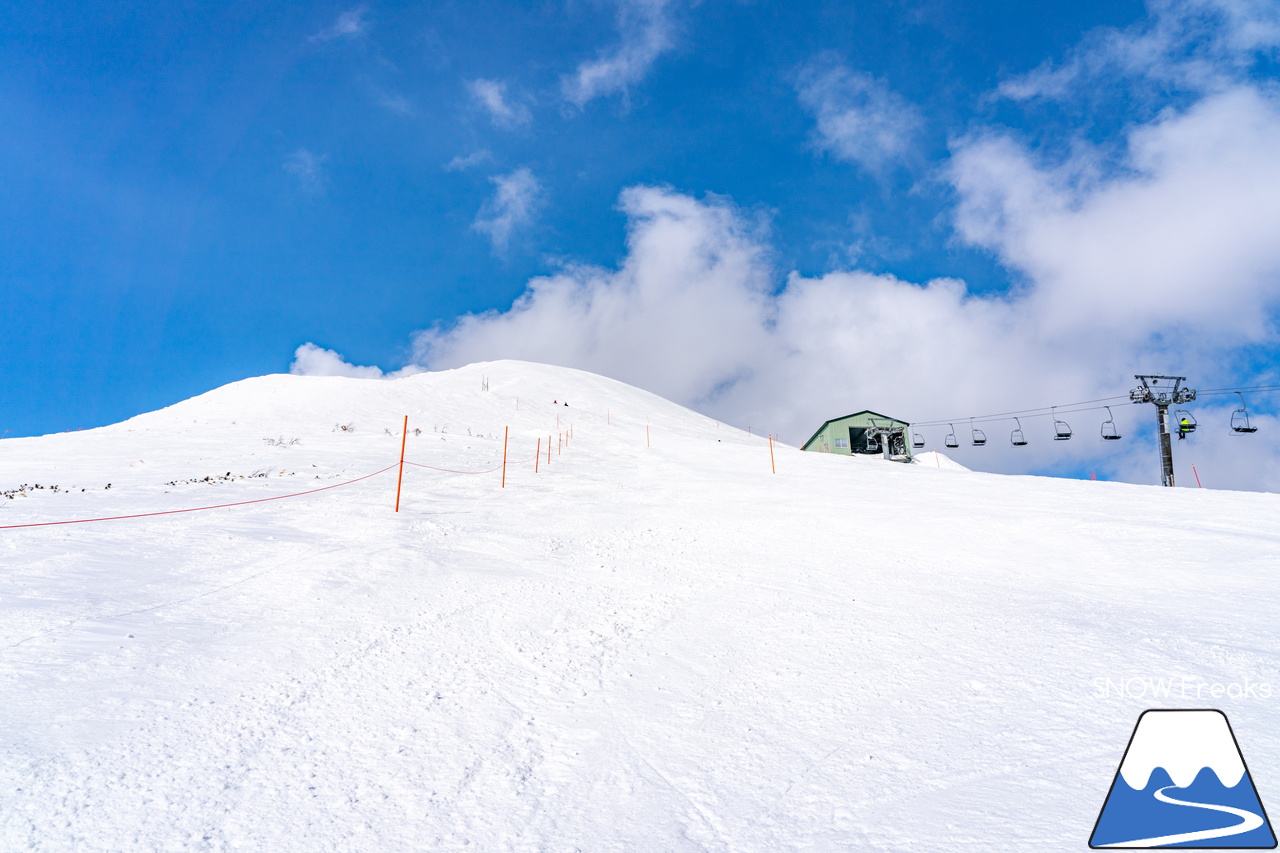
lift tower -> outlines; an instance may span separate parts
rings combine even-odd
[[[1153,403],[1158,409],[1159,439],[1162,476],[1162,485],[1168,487],[1174,486],[1174,477],[1171,438],[1168,419],[1168,408],[1172,405],[1179,405],[1196,400],[1196,390],[1182,387],[1181,383],[1187,378],[1158,375],[1134,375],[1143,384],[1130,392],[1130,398],[1133,403]],[[1159,387],[1162,381],[1166,387]]]

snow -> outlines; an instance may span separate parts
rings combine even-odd
[[[409,415],[408,459],[439,468],[482,472],[501,463],[504,427],[511,436],[507,477],[405,468],[401,511],[394,514],[396,471],[309,496],[195,513],[0,531],[0,850],[250,850],[254,851],[569,850],[609,851],[1082,850],[1139,713],[1147,707],[1220,707],[1228,713],[1265,805],[1280,789],[1280,714],[1269,686],[1277,676],[1277,496],[996,475],[776,448],[773,475],[767,442],[601,376],[516,361],[388,380],[268,375],[103,429],[0,442],[0,490],[42,484],[0,502],[0,525],[143,513],[288,494],[361,477],[397,461],[403,415]],[[545,441],[572,426],[573,440],[547,463]]]
[[[1144,790],[1155,767],[1163,767],[1178,788],[1189,787],[1203,768],[1211,768],[1222,784],[1228,787],[1236,786],[1246,771],[1226,719],[1221,713],[1207,710],[1191,712],[1151,712],[1144,714],[1139,723],[1120,769],[1126,783],[1136,790]]]

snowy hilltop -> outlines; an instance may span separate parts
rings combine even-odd
[[[717,422],[646,392],[582,371],[505,360],[393,380],[287,376],[256,377],[100,430],[0,441],[0,820],[0,850],[506,851],[1081,850],[1086,844],[1138,713],[1150,707],[1227,709],[1264,803],[1280,791],[1277,701],[1232,687],[1274,679],[1280,595],[1274,582],[1278,496],[968,472],[929,456],[914,465],[801,451]]]

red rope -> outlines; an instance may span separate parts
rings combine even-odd
[[[448,473],[461,474],[480,474],[491,473],[500,469],[500,465],[492,469],[488,469],[484,471],[465,471],[450,469],[446,469],[427,465],[406,460],[405,464],[436,471]]]
[[[384,473],[397,467],[397,463],[374,473],[351,480],[303,492],[223,504],[191,508],[118,516],[0,526],[0,530],[83,523],[158,516],[184,513],[254,504],[308,495],[356,483]]]
[[[405,464],[427,469],[446,473],[463,474],[486,474],[495,472],[501,469],[501,465],[495,466],[494,468],[481,471],[466,471],[451,469],[440,468],[410,461],[406,459]],[[533,461],[533,456],[528,459],[517,461],[508,460],[507,465],[510,467]]]

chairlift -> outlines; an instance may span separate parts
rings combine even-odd
[[[973,426],[973,418],[971,418],[971,439],[973,446],[984,446],[987,440],[984,431]]]
[[[1245,401],[1241,392],[1236,392],[1241,400],[1241,408],[1234,411],[1231,417],[1231,428],[1234,434],[1251,434],[1256,432],[1258,428],[1251,424]]]
[[[1073,433],[1069,425],[1056,417],[1056,407],[1051,407],[1051,414],[1054,420],[1053,426],[1054,428],[1054,439],[1059,441],[1068,440],[1072,437]]]
[[[1114,421],[1113,415],[1108,405],[1103,407],[1108,411],[1108,419],[1101,424],[1101,440],[1118,440],[1122,438]]]
[[[1011,444],[1016,447],[1025,446],[1028,444],[1020,424],[1020,420],[1015,417],[1016,427],[1011,433]]]
[[[945,438],[944,443],[947,448],[958,448],[959,446],[958,440],[955,434],[954,427],[953,425],[949,424],[951,430]]]
[[[912,433],[912,444],[913,448],[918,449],[925,447],[926,442],[922,434],[914,431]]]
[[[1194,432],[1197,428],[1198,424],[1194,416],[1188,411],[1184,409],[1179,409],[1174,412],[1175,419],[1177,422],[1179,435],[1184,437]],[[1186,423],[1182,423],[1185,419]]]

